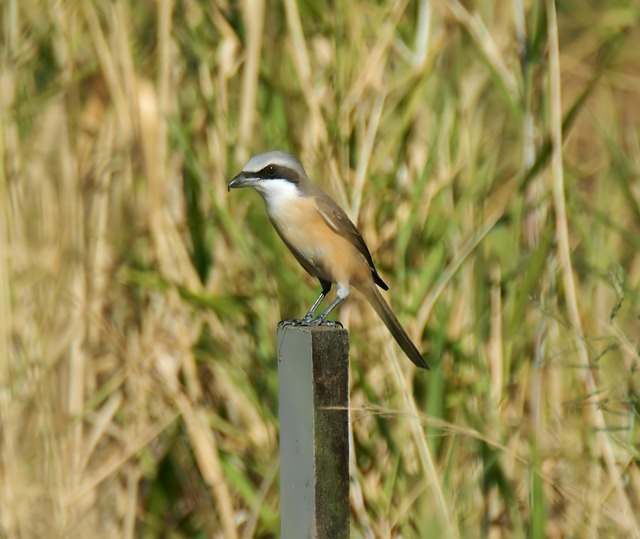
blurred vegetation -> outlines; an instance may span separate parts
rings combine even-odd
[[[3,0],[1,9],[0,82],[2,168],[0,174],[0,537],[276,537],[279,531],[277,392],[274,332],[278,319],[303,315],[319,290],[273,233],[256,193],[227,191],[226,184],[254,152],[284,148],[299,155],[308,171],[357,221],[391,290],[390,301],[416,341],[425,349],[432,372],[417,372],[391,340],[372,310],[354,294],[339,317],[351,329],[352,467],[351,506],[353,537],[639,537],[640,497],[637,360],[640,337],[640,59],[638,55],[640,4],[636,1],[382,1],[94,1]]]

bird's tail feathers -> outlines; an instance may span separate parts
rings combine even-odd
[[[412,362],[418,367],[429,370],[427,363],[398,320],[390,307],[374,283],[372,282],[370,286],[364,287],[360,289],[387,327],[401,348]]]

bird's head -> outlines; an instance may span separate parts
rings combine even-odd
[[[272,194],[287,191],[297,190],[298,184],[307,178],[306,174],[299,160],[290,153],[282,151],[273,151],[253,156],[239,173],[229,182],[228,189],[235,188],[251,187],[257,190],[263,197],[267,198]]]

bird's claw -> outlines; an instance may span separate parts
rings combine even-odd
[[[292,327],[316,327],[318,326],[336,328],[341,328],[345,327],[338,321],[330,321],[324,320],[319,317],[316,318],[306,317],[299,319],[281,320],[278,325],[279,328]]]
[[[341,322],[337,321],[331,321],[323,320],[325,321],[320,321],[316,324],[313,325],[334,328],[338,328],[343,329],[344,327]]]
[[[300,319],[291,319],[283,320],[278,323],[278,328],[289,327],[302,327],[312,325],[311,323],[313,320],[309,317],[305,317]]]

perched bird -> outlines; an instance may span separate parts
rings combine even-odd
[[[426,362],[399,322],[377,287],[388,291],[388,287],[377,272],[369,250],[361,234],[340,206],[310,180],[299,160],[292,154],[282,151],[273,151],[253,156],[240,173],[229,182],[228,188],[252,187],[264,198],[268,216],[276,231],[297,260],[308,273],[319,280],[322,292],[303,319],[286,321],[285,324],[311,326],[336,324],[325,320],[329,313],[348,297],[351,284],[363,294],[381,318],[402,349],[413,363],[421,368],[429,369]],[[334,283],[338,286],[336,299],[319,316],[314,317],[316,310]]]

